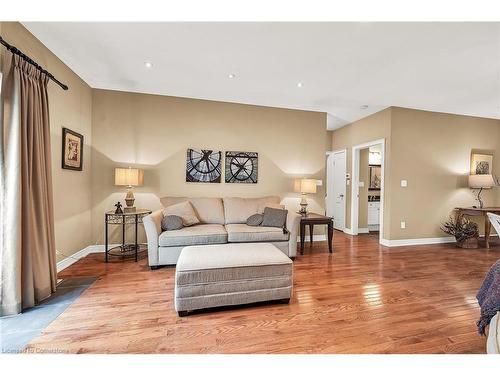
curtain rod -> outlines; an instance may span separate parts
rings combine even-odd
[[[19,56],[30,64],[37,68],[40,71],[45,74],[53,81],[60,86],[63,90],[68,90],[68,86],[62,83],[53,76],[53,75],[38,64],[28,56],[14,46],[13,46],[8,43],[0,36],[0,44],[1,44],[7,48],[10,52]]]

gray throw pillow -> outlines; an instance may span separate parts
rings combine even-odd
[[[181,217],[176,215],[166,215],[168,216],[164,216],[161,222],[161,226],[162,230],[166,231],[171,230],[177,230],[183,228],[183,221]]]
[[[263,214],[256,214],[252,215],[247,219],[246,224],[250,226],[260,226],[263,220]]]
[[[262,226],[272,227],[285,228],[286,224],[286,220],[288,211],[283,209],[278,209],[267,207],[264,210]]]

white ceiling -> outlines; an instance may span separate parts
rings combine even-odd
[[[25,22],[25,26],[51,50],[93,88],[97,88],[177,96],[327,112],[329,129],[337,128],[389,106],[398,106],[500,119],[500,23],[110,23],[85,23]],[[146,60],[154,64],[150,70],[144,67]],[[230,73],[237,75],[234,79],[227,78]],[[297,82],[303,82],[303,87],[297,88]]]

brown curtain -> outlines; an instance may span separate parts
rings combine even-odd
[[[2,214],[1,287],[1,315],[18,314],[22,309],[33,306],[40,301],[48,297],[55,291],[57,277],[56,264],[51,166],[50,128],[47,87],[48,77],[16,55],[11,55],[9,61],[4,60],[2,90],[2,108],[1,115],[2,125],[1,160]]]

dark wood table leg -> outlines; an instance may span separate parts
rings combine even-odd
[[[105,215],[105,258],[106,264],[108,261],[108,228],[107,215]]]
[[[486,248],[489,248],[489,238],[491,230],[491,224],[487,215],[485,215],[485,240]]]
[[[304,251],[305,233],[305,225],[304,223],[300,223],[300,252],[302,256]]]
[[[138,233],[138,217],[139,216],[135,215],[135,262],[139,261],[138,260],[138,237],[137,239]]]
[[[333,223],[332,221],[328,223],[328,242],[329,252],[332,253],[333,235]]]
[[[309,228],[310,240],[310,245],[312,248],[313,240],[314,224],[309,224]]]

